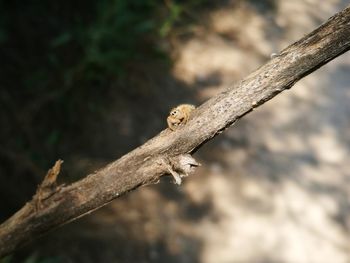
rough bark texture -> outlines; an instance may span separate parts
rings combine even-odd
[[[171,174],[175,177],[182,177],[188,174],[197,164],[190,154],[216,135],[220,133],[240,118],[284,90],[290,88],[299,80],[341,54],[350,49],[350,6],[331,18],[324,24],[297,42],[288,47],[242,81],[224,92],[206,102],[196,109],[187,124],[175,131],[165,130],[155,137],[111,164],[79,181],[64,187],[56,186],[54,180],[57,176],[60,164],[56,164],[51,173],[49,187],[43,188],[47,184],[40,185],[33,199],[14,215],[0,226],[0,256],[11,253],[19,246],[51,229],[80,217],[95,210],[121,195],[142,185],[157,182],[162,175]]]

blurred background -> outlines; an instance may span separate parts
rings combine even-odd
[[[70,183],[120,157],[166,128],[166,117],[171,107],[183,103],[192,103],[198,105],[244,77],[267,61],[272,53],[277,53],[315,28],[332,15],[347,6],[349,1],[329,0],[320,2],[316,0],[233,0],[219,1],[199,0],[177,1],[173,0],[27,1],[0,1],[0,160],[0,220],[4,221],[30,199],[49,168],[61,157],[64,161],[59,183]],[[163,178],[159,184],[140,188],[114,201],[105,207],[81,219],[55,230],[0,261],[4,263],[23,262],[29,263],[78,262],[174,262],[185,263],[276,262],[350,262],[350,256],[350,102],[350,54],[346,53],[301,81],[297,85],[251,113],[199,150],[195,156],[203,165],[180,186],[173,185],[171,178]]]

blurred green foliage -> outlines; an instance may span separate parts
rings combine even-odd
[[[117,104],[121,111],[127,110],[129,101],[144,95],[150,90],[142,86],[142,78],[138,77],[139,72],[147,77],[147,71],[159,61],[163,65],[169,65],[167,41],[177,25],[186,25],[194,19],[191,15],[204,0],[177,1],[167,0],[162,1],[150,0],[106,0],[46,1],[32,0],[24,1],[15,0],[11,1],[0,1],[0,57],[2,64],[0,71],[0,175],[0,185],[5,185],[2,180],[17,187],[0,188],[0,197],[10,200],[7,206],[13,206],[11,202],[23,203],[17,195],[23,195],[25,201],[32,193],[33,185],[36,185],[47,169],[58,158],[68,159],[73,154],[88,153],[92,135],[87,133],[90,123],[99,123],[102,115]]]
[[[2,109],[0,116],[2,122],[6,124],[6,129],[1,129],[1,137],[5,145],[12,149],[29,151],[32,159],[39,158],[37,152],[55,152],[57,144],[62,143],[63,133],[72,132],[76,135],[80,133],[87,115],[90,119],[104,111],[109,103],[109,94],[113,88],[122,88],[123,77],[128,74],[127,65],[139,61],[145,63],[150,60],[167,58],[159,49],[159,30],[168,19],[166,14],[161,20],[161,12],[169,12],[161,2],[150,0],[121,0],[46,2],[33,0],[29,1],[0,1],[0,55],[3,66],[0,72],[1,89],[0,98]],[[45,159],[54,158],[46,155]]]
[[[22,260],[23,263],[56,263],[63,262],[63,260],[61,258],[57,257],[51,257],[39,258],[38,253],[34,253]],[[7,257],[0,259],[0,263],[12,263],[17,261],[15,260],[14,260],[12,256],[7,256]]]

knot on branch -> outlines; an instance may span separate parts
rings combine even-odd
[[[162,159],[162,165],[164,165],[164,167],[167,173],[169,173],[173,176],[175,181],[174,181],[176,185],[181,185],[183,176],[184,177],[186,177],[194,171],[196,167],[200,166],[200,162],[199,164],[190,154],[184,154],[173,157],[169,157],[165,159]]]

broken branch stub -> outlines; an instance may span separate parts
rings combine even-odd
[[[36,193],[33,197],[32,203],[33,202],[36,209],[37,210],[41,209],[42,207],[42,201],[48,198],[61,188],[57,186],[57,182],[56,182],[58,174],[60,173],[61,165],[64,162],[61,160],[57,160],[55,164],[52,168],[48,170],[47,174],[44,179],[42,183],[38,186]]]
[[[168,173],[173,176],[175,184],[180,185],[181,185],[183,176],[184,177],[186,177],[193,173],[196,167],[200,166],[200,162],[199,164],[190,154],[182,154],[184,155],[179,155],[174,157],[161,159],[160,164],[164,166],[165,169],[164,174]]]

